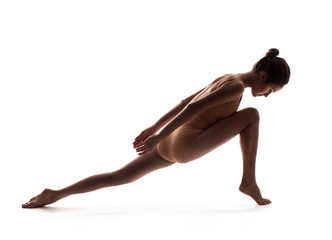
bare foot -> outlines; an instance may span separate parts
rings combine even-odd
[[[22,204],[22,208],[33,208],[42,207],[48,204],[50,204],[56,202],[57,200],[55,196],[55,191],[50,189],[45,189],[42,193],[31,199],[30,200],[29,202]]]
[[[243,193],[250,196],[251,197],[258,203],[256,204],[262,205],[266,205],[271,203],[272,202],[268,199],[262,198],[260,190],[256,183],[251,184],[247,185],[248,184],[241,183],[239,190]]]

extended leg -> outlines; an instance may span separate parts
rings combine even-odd
[[[257,150],[259,119],[258,111],[253,108],[248,108],[237,112],[227,118],[220,120],[197,136],[188,146],[184,154],[183,161],[185,163],[197,159],[228,141],[238,134],[240,134],[240,140],[243,157],[243,179],[240,187],[240,191],[252,197],[258,204],[262,205],[270,203],[268,199],[263,199],[261,195],[255,179],[255,163]]]
[[[153,150],[143,155],[138,156],[138,157],[117,171],[91,176],[65,188],[57,191],[46,189],[39,195],[33,198],[28,202],[22,205],[23,208],[28,208],[41,207],[45,205],[53,203],[65,197],[75,194],[84,193],[107,187],[119,185],[129,183],[134,181],[153,171],[172,165],[173,163],[167,161],[160,157],[158,153],[154,150]]]

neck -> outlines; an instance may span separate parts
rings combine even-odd
[[[245,86],[246,87],[252,87],[254,81],[257,77],[255,72],[254,74],[251,70],[250,72],[237,74],[237,75],[243,83]]]

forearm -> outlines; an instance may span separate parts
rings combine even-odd
[[[167,113],[154,124],[153,127],[155,130],[156,133],[159,130],[170,121],[187,106],[195,96],[204,90],[204,88],[183,100],[171,110]]]
[[[189,103],[186,101],[181,101],[181,102],[168,112],[157,121],[153,126],[153,127],[155,130],[155,132],[159,131],[161,128],[174,118],[177,114],[183,110],[183,108]]]
[[[163,139],[165,138],[171,133],[186,122],[192,118],[195,114],[195,110],[189,105],[187,105],[171,122],[162,129],[158,135]]]

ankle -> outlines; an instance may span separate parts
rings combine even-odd
[[[54,199],[57,201],[68,196],[69,195],[64,194],[63,191],[59,190],[54,190]]]
[[[243,187],[247,187],[253,185],[257,185],[255,177],[250,177],[252,178],[248,177],[243,177],[241,182],[241,186]]]

